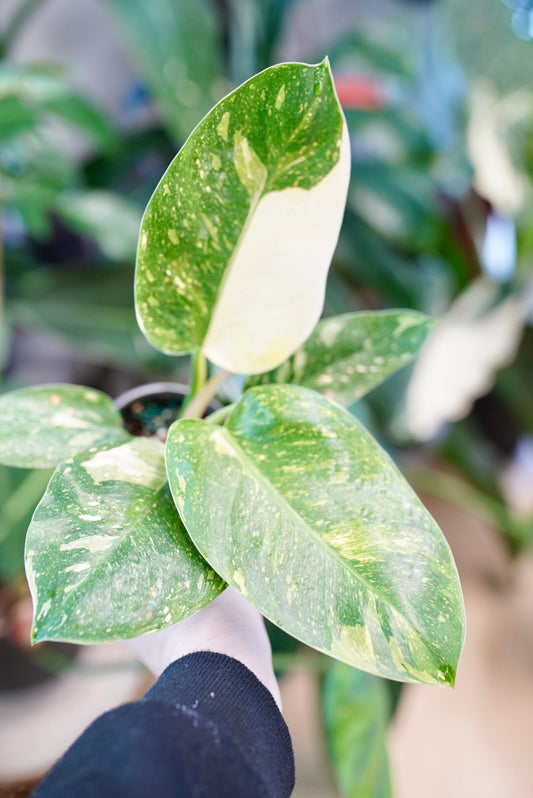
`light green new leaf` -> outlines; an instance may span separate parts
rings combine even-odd
[[[304,345],[288,360],[277,369],[268,373],[249,378],[247,386],[270,383],[297,383],[325,394],[347,407],[371,390],[398,369],[407,364],[419,351],[434,323],[431,318],[410,310],[392,310],[388,311],[351,313],[326,319],[320,322]]]
[[[339,662],[332,662],[326,677],[322,694],[323,714],[327,740],[336,777],[343,798],[391,798],[392,794],[385,738],[390,712],[390,701],[385,681]]]
[[[108,396],[93,389],[72,385],[45,385],[16,390],[0,396],[0,463],[23,468],[48,468],[55,465],[65,457],[103,442],[126,440],[130,437],[122,427],[121,417]]]
[[[165,469],[163,444],[153,439],[134,438],[125,444],[95,447],[61,463],[52,477],[46,494],[36,510],[28,532],[26,547],[26,570],[34,603],[33,641],[48,639],[87,643],[132,637],[182,620],[210,602],[225,588],[224,583],[208,566],[195,549],[182,525],[169,492]]]
[[[366,430],[345,410],[315,392],[298,386],[256,386],[245,393],[222,428],[197,420],[181,420],[172,426],[167,444],[167,469],[173,497],[193,542],[214,569],[272,621],[307,644],[372,673],[404,681],[453,684],[462,646],[464,614],[460,589],[452,555],[438,527],[393,464]]]
[[[213,363],[236,373],[258,373],[278,366],[309,336],[321,313],[327,274],[342,220],[350,170],[349,142],[346,126],[335,92],[328,61],[318,65],[283,64],[267,69],[224,98],[199,124],[165,173],[148,206],[141,226],[136,275],[136,307],[140,325],[151,344],[169,354],[181,354],[201,348]]]

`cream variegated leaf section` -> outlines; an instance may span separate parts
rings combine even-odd
[[[323,303],[325,282],[342,221],[350,173],[350,148],[346,124],[336,96],[328,61],[317,65],[281,64],[259,73],[222,100],[198,125],[164,175],[147,208],[141,227],[136,270],[136,305],[139,322],[148,340],[167,354],[180,354],[202,349],[213,363],[232,372],[256,373],[277,367],[307,338],[319,318]]]
[[[327,275],[338,237],[343,215],[350,170],[350,147],[347,129],[344,124],[339,161],[325,178],[310,190],[293,187],[266,194],[260,199],[240,241],[210,323],[204,344],[204,352],[211,361],[232,372],[254,374],[275,368],[308,338],[320,317],[323,305]]]

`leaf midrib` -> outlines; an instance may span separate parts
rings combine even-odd
[[[234,263],[241,245],[250,226],[261,199],[269,193],[274,193],[275,190],[265,191],[265,187],[277,178],[282,149],[277,156],[277,162],[272,169],[265,164],[266,176],[251,199],[248,211],[231,256],[225,268],[218,287],[200,349],[203,347],[203,343],[208,336],[212,321],[215,315],[217,306],[222,296]],[[283,153],[285,154],[290,144],[298,134],[305,122],[305,114],[302,114],[301,118],[285,141]],[[324,175],[308,190],[312,190],[319,183],[338,165],[341,155],[341,147],[339,143],[337,160],[328,172]],[[312,104],[313,116],[316,108],[320,103],[320,98],[315,98]],[[341,116],[341,135],[344,122]],[[234,168],[234,159],[230,160]]]
[[[284,509],[288,511],[291,516],[295,517],[308,533],[310,537],[329,553],[343,568],[351,573],[368,591],[393,608],[406,622],[420,640],[438,667],[441,662],[429,646],[427,641],[413,625],[411,620],[406,616],[402,609],[398,607],[373,586],[369,584],[359,572],[353,568],[347,560],[337,553],[335,549],[327,544],[280,492],[277,488],[260,469],[236,440],[228,428],[220,428],[221,432],[231,439],[228,442],[242,457],[249,466],[263,486],[270,487],[276,498]]]

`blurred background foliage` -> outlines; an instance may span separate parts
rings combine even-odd
[[[533,536],[533,327],[533,80],[533,11],[528,0],[357,0],[85,0],[74,5],[63,0],[2,0],[0,15],[0,289],[2,390],[33,382],[81,382],[115,394],[138,383],[169,377],[182,381],[188,372],[187,359],[166,358],[148,346],[138,329],[133,308],[132,283],[137,231],[143,208],[162,173],[195,124],[221,96],[258,71],[281,60],[318,61],[328,52],[351,135],[353,165],[347,210],[328,285],[324,314],[405,306],[437,316],[440,321],[416,365],[397,374],[352,409],[400,462],[414,487],[467,508],[499,530],[514,556],[529,545]],[[42,473],[0,469],[0,579],[20,589],[25,527],[47,479]],[[361,699],[362,677],[340,671],[335,684],[329,675],[325,697],[328,728],[340,729],[331,751],[342,751],[346,734],[363,735],[362,729],[346,730],[332,708],[350,700],[368,702],[368,733],[374,735],[363,774],[382,761],[382,721],[376,729],[372,701],[383,707],[389,699],[373,684]],[[380,770],[381,788],[367,794],[388,795],[389,776]]]

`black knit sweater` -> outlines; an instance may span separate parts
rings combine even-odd
[[[179,659],[167,668],[155,684],[140,701],[122,706],[99,717],[78,739],[33,792],[32,798],[142,798],[285,798],[291,795],[294,784],[294,761],[288,729],[271,694],[243,664],[225,655],[208,652],[199,652]]]

